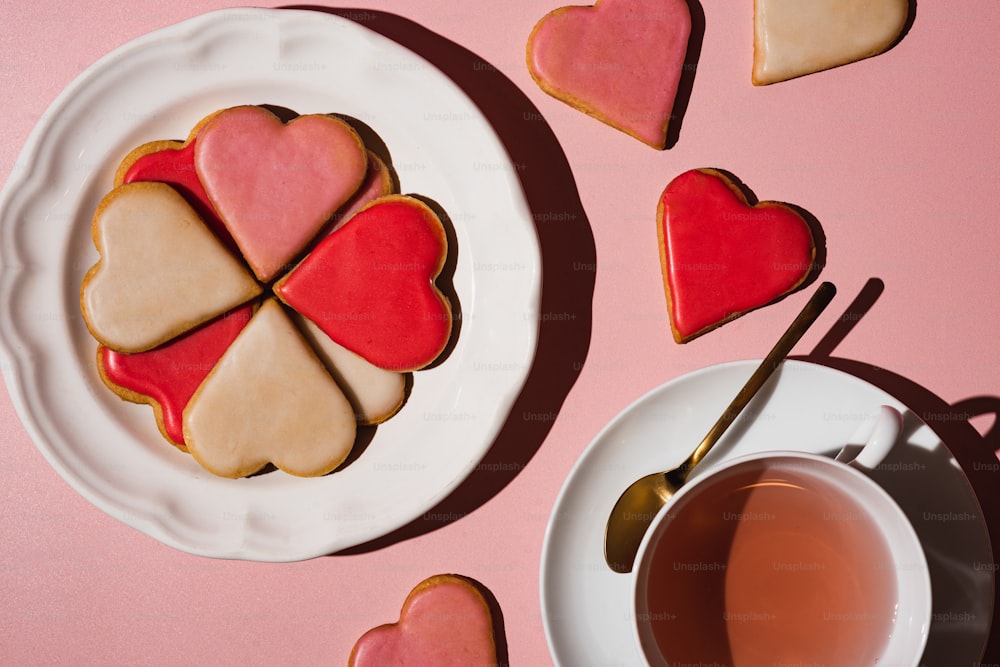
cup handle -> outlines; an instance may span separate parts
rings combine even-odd
[[[863,445],[847,443],[834,459],[863,471],[870,471],[877,467],[886,457],[894,446],[901,430],[903,421],[901,413],[893,407],[882,405],[873,429]]]

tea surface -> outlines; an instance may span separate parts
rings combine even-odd
[[[647,596],[649,617],[658,646],[670,665],[711,664],[742,666],[823,665],[827,667],[875,664],[887,642],[894,621],[896,589],[891,552],[873,520],[849,495],[808,472],[808,462],[800,466],[742,469],[709,482],[692,503],[683,502],[674,513],[668,535],[653,551]]]

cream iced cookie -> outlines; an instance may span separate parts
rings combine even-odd
[[[536,83],[548,94],[659,150],[665,147],[668,127],[678,89],[691,30],[691,16],[686,0],[600,0],[591,6],[567,6],[552,11],[536,24],[527,41],[527,66]]]
[[[252,299],[262,292],[260,286],[205,225],[184,198],[167,184],[142,182],[123,185],[113,190],[102,200],[93,218],[92,231],[94,243],[101,257],[85,276],[81,289],[81,308],[84,319],[93,336],[103,345],[120,352],[138,352],[153,348]]]
[[[194,152],[194,163],[198,176],[211,203],[238,246],[244,258],[261,282],[269,282],[293,264],[339,209],[350,200],[364,182],[367,172],[367,151],[360,137],[346,122],[332,116],[317,114],[299,116],[286,124],[263,107],[243,106],[224,110],[212,116],[199,133]]]
[[[296,476],[318,476],[330,472],[346,459],[353,446],[356,435],[356,422],[353,408],[329,373],[276,301],[269,298],[254,315],[191,398],[183,412],[183,434],[188,450],[203,467],[217,475],[235,478],[253,474],[269,463]]]
[[[437,667],[490,667],[498,664],[493,621],[488,603],[477,587],[465,578],[456,575],[444,574],[431,577],[418,584],[407,596],[397,622],[373,628],[358,639],[350,654],[349,667],[406,667],[412,665],[425,665]]]
[[[754,0],[754,47],[752,80],[755,85],[771,84],[857,61],[883,52],[899,39],[909,19],[909,0]]]
[[[379,368],[333,341],[315,324],[297,313],[292,313],[292,317],[301,332],[334,378],[353,406],[358,422],[362,424],[378,424],[392,417],[402,406],[406,398],[407,380],[405,374]]]

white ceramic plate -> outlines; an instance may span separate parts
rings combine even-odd
[[[171,546],[205,556],[274,561],[297,560],[333,552],[377,538],[425,514],[472,471],[494,440],[531,367],[536,344],[540,290],[540,255],[532,219],[512,164],[489,123],[457,85],[421,57],[356,23],[326,13],[290,10],[238,9],[209,13],[141,37],[101,59],[72,83],[52,105],[32,134],[0,198],[0,338],[6,358],[3,368],[13,400],[32,438],[56,470],[85,497],[111,515]],[[404,192],[423,195],[439,203],[453,223],[458,248],[453,283],[463,313],[456,346],[444,363],[416,374],[409,402],[397,416],[381,426],[359,459],[342,471],[319,479],[299,479],[277,472],[237,481],[212,477],[159,437],[150,408],[122,402],[102,385],[95,371],[95,341],[87,334],[78,305],[81,278],[97,258],[90,234],[91,214],[109,188],[118,162],[131,147],[154,139],[184,139],[197,121],[215,109],[241,104],[272,104],[303,113],[344,113],[366,123],[385,141]]]
[[[925,550],[932,581],[933,611],[928,647],[940,641],[957,664],[977,662],[990,629],[994,595],[993,555],[980,507],[961,469],[933,431],[893,397],[854,376],[802,361],[786,361],[693,474],[702,474],[714,463],[733,456],[772,449],[794,449],[830,455],[852,440],[863,442],[883,403],[904,411],[904,433],[891,455],[871,475],[893,496],[909,518]],[[540,590],[544,625],[552,655],[558,666],[644,665],[633,638],[629,575],[613,573],[603,561],[604,524],[616,500],[629,483],[648,473],[678,466],[706,433],[756,367],[757,361],[740,361],[709,367],[676,379],[646,394],[613,419],[587,448],[568,476],[552,511],[543,546]]]

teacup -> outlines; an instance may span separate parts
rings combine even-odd
[[[901,424],[900,412],[883,405],[873,433],[862,448],[847,446],[834,458],[795,451],[762,452],[722,462],[691,478],[660,512],[641,543],[632,577],[636,637],[643,657],[652,665],[739,665],[917,666],[927,639],[931,613],[931,587],[924,553],[912,526],[894,500],[862,471],[876,467],[895,443]]]

